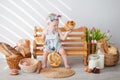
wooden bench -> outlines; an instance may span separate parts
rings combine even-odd
[[[77,56],[82,55],[84,58],[83,62],[84,60],[84,65],[87,65],[88,54],[87,53],[87,49],[86,34],[86,27],[81,27],[73,29],[71,33],[68,35],[67,39],[63,41],[61,39],[62,46],[64,46],[66,53],[69,57],[69,55],[72,56]],[[36,57],[43,54],[43,50],[42,49],[43,45],[41,44],[37,44],[36,40],[34,39],[37,37],[41,37],[41,34],[43,30],[42,28],[35,27],[34,30],[34,34],[33,49],[33,54],[34,58],[38,58]],[[63,35],[66,30],[63,28],[58,28],[62,31]]]

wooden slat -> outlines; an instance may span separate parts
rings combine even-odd
[[[85,32],[86,31],[86,27],[78,27],[80,28],[75,28],[71,31],[76,32]],[[45,29],[39,27],[35,27],[34,30],[36,32],[41,32]],[[63,32],[67,31],[62,27],[63,28],[58,28]]]
[[[68,50],[78,51],[78,50],[82,51],[87,50],[87,49],[83,47],[84,48],[70,48],[64,47],[66,51],[67,50],[70,51]],[[43,50],[43,47],[36,47],[38,48],[33,50],[35,51]]]
[[[78,50],[82,51],[87,50],[83,47],[70,47],[72,48],[68,47],[64,47],[65,50],[71,50],[69,51],[73,50],[71,51],[77,51]],[[36,51],[43,50],[43,47],[37,47],[37,49],[35,49]]]
[[[60,41],[65,42],[84,42],[86,40],[80,39],[75,39],[71,40],[73,39],[69,39],[65,40],[64,41],[62,40]]]
[[[41,37],[43,35],[41,34],[34,33],[34,37]]]
[[[69,46],[63,46],[65,50],[85,50],[87,49],[83,46],[74,46],[76,47],[72,46],[71,47]],[[38,47],[34,49],[38,50],[40,50],[38,49],[43,50],[43,46],[36,46]]]
[[[86,46],[82,45],[84,46],[69,46],[61,45],[63,46],[65,50],[87,50]],[[36,51],[37,50],[43,50],[43,46],[41,45],[37,45]]]
[[[85,45],[83,44],[74,44],[68,43],[70,44],[62,44],[62,46],[67,47],[80,47]]]
[[[72,47],[76,47],[74,46],[78,47],[86,45],[84,43],[84,41],[80,42],[82,43],[74,43],[73,45],[73,42],[69,43],[64,43],[66,42],[62,43],[62,47],[63,46],[70,47],[68,46]],[[43,44],[36,44],[36,46],[41,47],[39,46],[43,46]]]
[[[82,51],[78,50],[77,51],[71,50],[66,50],[66,54],[72,56],[74,56],[86,54],[88,53],[86,51]]]
[[[34,36],[41,36],[41,34],[37,34],[37,32],[41,32],[45,29],[38,27],[40,28],[36,27],[34,29]],[[71,31],[74,32],[84,32],[85,33],[86,32],[86,28],[84,27],[82,28],[76,28]],[[74,37],[78,36],[82,36],[86,34],[70,34],[67,36],[71,37],[74,36]],[[59,28],[62,32],[66,32],[67,31],[63,28]]]
[[[41,37],[43,35],[41,34],[35,34],[34,38],[35,37]]]
[[[86,35],[84,34],[69,34],[68,37],[86,37]],[[34,37],[41,37],[42,35],[43,34],[38,34],[36,32]]]
[[[43,51],[41,50],[37,50],[35,51],[36,55],[43,55]]]
[[[75,51],[79,50],[82,51],[87,50],[83,48],[85,47],[79,48],[77,48],[73,47],[75,48],[70,48],[64,47],[66,51],[67,49],[68,51],[71,50]]]
[[[78,27],[80,28],[75,28],[71,31],[76,32],[85,32],[86,31],[86,27]],[[62,32],[66,32],[66,30],[62,27],[63,28],[59,28]]]
[[[84,50],[83,51],[79,50],[75,51],[76,50],[66,50],[66,54],[71,56],[74,55],[74,56],[86,54],[88,53]],[[41,50],[37,50],[36,53],[36,55],[43,55],[43,51]]]
[[[69,34],[68,37],[83,37],[87,35],[84,34]]]
[[[38,47],[43,46],[43,44],[36,44]]]

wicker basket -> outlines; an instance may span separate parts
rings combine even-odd
[[[23,59],[23,56],[19,55],[13,55],[9,57],[6,57],[6,60],[8,65],[10,69],[20,69],[19,65],[18,65],[20,60]]]
[[[24,57],[23,57],[21,53],[11,46],[9,44],[5,43],[0,43],[0,52],[4,54],[6,56],[6,60],[8,65],[10,69],[19,69],[19,66],[18,65],[20,60],[24,58],[31,58],[31,53],[30,52],[26,53]]]
[[[29,58],[25,58],[21,60],[20,59],[19,65],[22,70],[27,73],[35,72],[35,71],[37,68],[38,60]],[[25,65],[22,64],[25,62],[26,62],[30,64],[29,66]]]
[[[111,54],[109,53],[105,54],[105,66],[113,66],[117,64],[119,60],[119,52],[117,50],[117,54]]]

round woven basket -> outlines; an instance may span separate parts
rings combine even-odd
[[[75,71],[71,69],[67,69],[63,67],[59,67],[57,68],[43,68],[40,72],[40,74],[46,77],[51,78],[62,78],[69,77],[75,74]]]
[[[6,57],[6,60],[8,65],[10,69],[20,69],[19,65],[18,65],[20,60],[23,59],[23,56],[19,55],[13,55],[9,57]]]
[[[22,70],[27,73],[35,72],[36,68],[37,68],[38,60],[30,58],[25,58],[21,60],[20,59],[19,65]],[[26,62],[30,64],[31,65],[23,65],[24,62]]]
[[[117,50],[117,54],[111,54],[109,53],[105,54],[105,66],[113,66],[117,64],[119,60],[119,52]]]

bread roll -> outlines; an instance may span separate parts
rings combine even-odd
[[[61,63],[62,59],[61,61],[61,57],[60,54],[59,54],[55,52],[51,53],[48,55],[48,60],[49,64],[53,67],[58,67]]]
[[[72,30],[75,26],[75,22],[73,21],[67,21],[64,26],[65,29],[68,30]]]

